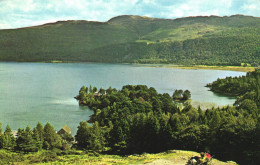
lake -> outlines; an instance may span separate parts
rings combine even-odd
[[[245,72],[224,71],[216,70],[189,70],[169,68],[156,68],[139,65],[123,64],[108,64],[86,63],[64,63],[60,64],[56,63],[0,63],[0,120],[3,130],[8,123],[14,131],[19,128],[24,128],[28,125],[33,129],[39,120],[42,124],[49,122],[58,130],[67,124],[72,128],[73,134],[75,134],[80,121],[88,120],[93,111],[85,107],[81,107],[74,98],[78,93],[82,85],[88,86],[90,85],[107,89],[110,85],[114,88],[121,89],[123,85],[129,84],[134,85],[141,84],[154,87],[160,93],[169,93],[171,96],[176,89],[191,90],[192,99],[196,102],[205,103],[213,103],[219,106],[233,104],[236,99],[217,95],[210,91],[204,86],[208,83],[210,83],[218,78],[223,78],[227,76],[238,76],[245,75]]]

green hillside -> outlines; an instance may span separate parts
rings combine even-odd
[[[5,150],[0,150],[0,155],[1,157],[0,164],[17,164],[21,165],[34,164],[60,164],[81,165],[85,164],[98,165],[102,164],[107,165],[118,164],[122,165],[133,164],[139,165],[150,164],[158,165],[165,164],[169,164],[182,165],[187,163],[189,159],[193,156],[199,156],[200,154],[196,152],[191,151],[171,150],[164,152],[155,154],[151,154],[145,153],[141,155],[131,155],[125,156],[94,153],[86,151],[77,151],[73,150],[69,152],[67,151],[45,151],[43,150],[36,153],[25,154],[19,153],[10,152]],[[237,163],[230,161],[226,162],[220,161],[216,159],[212,159],[212,164],[217,165],[237,165]]]
[[[174,20],[125,15],[113,18],[106,22],[72,21],[62,21],[34,27],[8,30],[0,30],[0,61],[25,61],[48,62],[54,61],[73,62],[107,62],[154,63],[163,63],[184,64],[188,65],[193,64],[220,65],[240,65],[241,63],[260,64],[260,18],[256,17],[238,15],[227,17],[219,17],[215,16],[205,17],[191,17],[175,19]]]

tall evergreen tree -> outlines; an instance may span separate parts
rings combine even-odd
[[[105,131],[101,128],[100,128],[97,122],[92,125],[94,126],[91,126],[87,123],[89,122],[80,122],[80,124],[78,127],[78,129],[75,138],[78,143],[78,147],[85,149],[87,149],[97,151],[101,151],[104,149],[105,143],[105,137],[104,139]]]
[[[62,141],[61,137],[57,134],[53,127],[50,123],[46,123],[46,125],[44,127],[44,132],[43,136],[44,140],[43,146],[45,150],[46,149],[61,148],[62,146]]]
[[[4,133],[0,138],[1,138],[0,140],[2,145],[1,147],[8,150],[13,150],[16,145],[16,140],[12,133],[11,129],[9,125],[7,125]]]
[[[21,130],[18,137],[16,143],[17,141],[17,149],[21,151],[23,151],[27,153],[30,152],[34,152],[38,150],[40,148],[38,148],[36,140],[33,137],[33,133],[29,126],[27,126],[25,130]]]
[[[37,125],[33,130],[33,137],[36,141],[36,143],[39,149],[41,149],[43,147],[44,137],[44,130],[43,125],[39,122],[38,121]]]

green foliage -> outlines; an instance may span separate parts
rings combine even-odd
[[[186,91],[180,90],[175,90],[175,92],[174,92],[172,97],[174,101],[175,100],[184,100],[185,101],[191,99],[191,94],[189,90],[184,90]]]
[[[146,17],[132,16],[121,16],[113,18],[106,23],[81,21],[66,21],[49,24],[31,28],[25,28],[13,30],[0,30],[0,61],[42,61],[46,62],[59,61],[67,62],[68,61],[106,62],[151,63],[169,63],[191,65],[197,64],[216,65],[241,65],[241,63],[257,66],[260,62],[259,55],[260,30],[259,29],[260,19],[255,17],[237,15],[228,17],[218,17],[214,16],[206,17],[190,17],[172,20],[162,19],[155,19]]]
[[[48,149],[61,148],[62,146],[62,142],[61,138],[56,132],[51,124],[47,123],[44,127],[43,140],[44,138],[43,147],[44,149]]]
[[[9,125],[7,125],[5,130],[4,134],[0,134],[0,148],[6,149],[9,150],[13,150],[16,145],[16,140],[11,131],[11,129]]]
[[[259,122],[259,109],[256,100],[249,98],[256,98],[256,91],[254,96],[247,97],[247,99],[241,100],[241,104],[236,107],[213,108],[204,112],[200,108],[196,109],[192,107],[189,103],[184,104],[182,111],[176,106],[169,94],[158,94],[154,88],[149,88],[144,85],[126,85],[120,90],[115,90],[111,92],[112,87],[104,91],[110,91],[101,95],[102,88],[97,94],[83,92],[86,90],[81,89],[77,98],[82,105],[86,105],[93,109],[94,113],[91,117],[91,123],[98,122],[103,129],[103,141],[108,142],[102,144],[111,149],[110,152],[124,154],[151,152],[157,152],[164,151],[168,149],[177,149],[201,151],[209,150],[218,157],[227,160],[235,160],[242,163],[245,161],[255,164],[256,160],[251,153],[257,153],[257,149],[254,145],[259,145],[256,136],[257,126]],[[76,137],[79,147],[94,150],[91,145],[94,141],[92,136],[96,135],[95,130],[99,133],[100,127],[91,126],[86,122],[82,122],[79,127]],[[172,97],[181,100],[190,98],[190,91],[176,90]],[[258,75],[253,72],[248,75]],[[101,140],[97,140],[96,144],[99,144]],[[84,97],[80,97],[83,93]],[[258,83],[255,83],[258,88]]]
[[[214,108],[202,111],[200,107],[197,110],[188,103],[184,104],[184,108],[181,110],[176,106],[170,95],[166,93],[160,94],[152,87],[149,88],[145,85],[124,85],[121,90],[117,90],[110,87],[107,90],[90,86],[89,89],[84,86],[80,89],[79,94],[76,98],[80,104],[89,106],[94,112],[90,120],[93,124],[92,126],[87,122],[80,122],[76,136],[77,146],[82,149],[97,152],[108,150],[113,153],[127,154],[149,152],[158,152],[172,149],[176,149],[202,151],[208,150],[217,157],[226,160],[234,160],[242,164],[257,164],[259,156],[259,148],[260,112],[259,103],[260,93],[259,70],[247,73],[244,77],[220,79],[209,86],[219,87],[219,92],[231,91],[239,96],[234,107],[228,106],[221,108]],[[11,132],[11,128],[7,126],[5,132],[0,134],[0,148],[19,151],[28,152],[36,151],[42,148],[54,151],[46,151],[30,163],[45,162],[59,159],[58,156],[63,154],[60,149],[67,149],[63,153],[71,151],[63,145],[69,143],[74,139],[66,134],[59,136],[48,122],[44,127],[39,122],[32,132],[29,126],[25,129],[19,129],[17,139],[14,138]],[[189,98],[190,91],[176,90],[173,95],[173,98]],[[240,84],[242,89],[235,89],[231,86]],[[14,160],[20,159],[21,157],[14,156]],[[6,162],[6,160],[1,158],[0,162]],[[221,88],[223,85],[229,89]]]
[[[235,103],[235,105],[239,106],[241,108],[247,109],[250,111],[251,108],[254,112],[255,108],[253,108],[254,104],[252,105],[251,105],[247,102],[251,102],[248,100],[252,100],[255,103],[258,108],[260,107],[260,69],[256,69],[256,70],[252,72],[248,72],[246,76],[234,77],[228,77],[224,79],[219,79],[211,84],[208,84],[208,85],[212,91],[217,92],[223,94],[227,94],[233,96],[239,96]],[[249,107],[245,107],[246,105],[251,106]]]
[[[20,154],[6,150],[1,149],[0,152],[0,164],[3,165],[14,164],[14,162],[20,162],[24,161],[24,156]]]
[[[33,137],[36,141],[38,148],[38,149],[42,149],[44,140],[44,130],[43,125],[39,122],[38,121],[37,125],[33,130]]]
[[[103,128],[99,127],[98,123],[96,122],[91,126],[87,123],[89,122],[80,122],[80,125],[78,126],[78,130],[76,135],[75,138],[78,143],[78,147],[89,150],[98,151],[102,151],[104,148],[105,144],[105,140],[104,136],[105,132]]]
[[[38,139],[33,138],[33,133],[29,126],[28,125],[24,131],[24,129],[20,130],[19,129],[19,134],[17,140],[16,139],[17,146],[17,150],[22,151],[27,153],[30,152],[34,152],[38,150],[39,149],[37,143],[36,139],[37,141]]]
[[[191,98],[191,94],[189,90],[185,90],[183,94],[183,100],[189,100]]]
[[[11,129],[9,125],[7,125],[4,133],[7,134],[11,134],[12,130],[11,132]]]

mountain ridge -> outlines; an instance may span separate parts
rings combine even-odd
[[[49,25],[54,25],[58,23],[68,23],[72,22],[77,23],[81,22],[84,23],[99,23],[101,24],[110,23],[118,19],[127,18],[139,18],[151,20],[170,20],[170,21],[194,18],[224,18],[241,17],[256,18],[260,18],[260,17],[257,17],[248,15],[234,14],[235,15],[225,16],[219,16],[215,15],[205,16],[190,16],[177,18],[173,19],[165,18],[157,18],[145,16],[133,15],[121,15],[113,17],[106,21],[97,21],[79,20],[60,20],[55,22],[51,22],[38,25],[32,26],[23,27],[19,28],[9,29],[0,29],[0,31],[7,30],[14,30],[27,28],[38,27]]]
[[[260,31],[260,18],[251,16],[236,15],[219,17],[220,16],[208,16],[188,17],[173,19],[163,19],[132,15],[124,15],[111,18],[105,22],[78,20],[58,21],[54,23],[49,23],[25,28],[0,30],[0,61],[40,62],[62,61],[67,62],[102,62],[157,63],[190,64],[228,65],[240,65],[240,63],[260,63],[259,55],[259,51],[254,49],[260,46]],[[233,44],[228,43],[232,50],[223,44],[222,51],[215,50],[212,44],[216,44],[212,38],[219,40],[229,40]],[[205,48],[198,44],[201,42],[206,42]],[[185,42],[192,42],[190,46],[185,46]],[[222,41],[216,45],[220,48]],[[242,48],[246,42],[246,49]],[[171,46],[172,45],[180,45],[179,47]],[[101,50],[106,49],[106,51]]]

